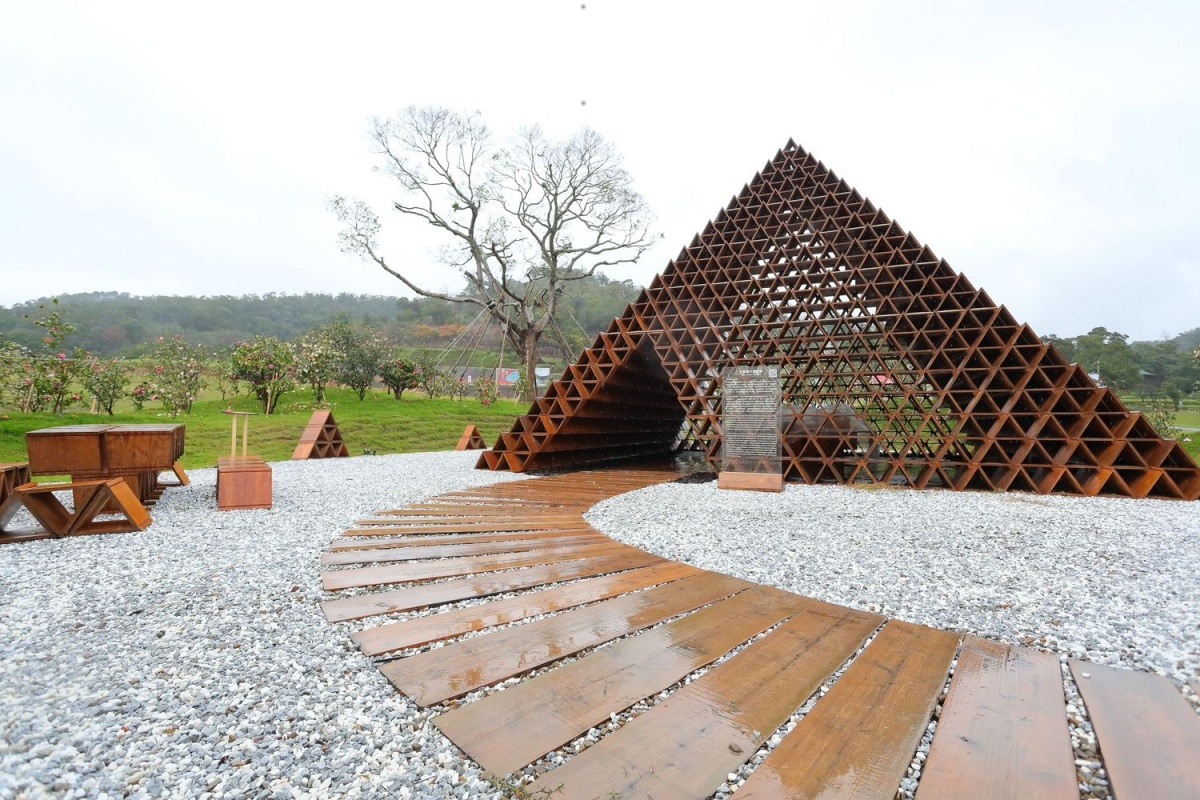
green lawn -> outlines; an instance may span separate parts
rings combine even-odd
[[[1176,412],[1175,419],[1175,424],[1180,427],[1195,428],[1200,429],[1200,411],[1185,410]]]
[[[528,405],[505,400],[483,407],[475,397],[462,400],[430,399],[410,390],[398,402],[382,392],[368,394],[362,402],[353,391],[337,389],[328,392],[329,406],[351,455],[362,455],[365,449],[377,450],[378,454],[451,450],[467,425],[477,425],[489,447],[501,432],[510,429],[516,416],[527,411]],[[186,425],[186,451],[182,461],[184,468],[215,467],[217,456],[229,454],[231,417],[220,412],[228,406],[241,411],[260,411],[260,407],[255,399],[243,395],[230,404],[216,397],[195,403],[191,413],[172,420]],[[0,462],[26,461],[24,435],[28,430],[72,424],[171,423],[161,408],[148,406],[141,413],[127,408],[112,416],[82,412],[55,416],[47,413],[25,414],[10,411],[0,417]],[[269,461],[289,459],[314,408],[310,391],[286,394],[273,415],[249,418],[249,450]]]
[[[1182,446],[1199,465],[1200,463],[1200,431],[1193,430],[1183,432],[1178,434],[1178,439]],[[1200,429],[1200,411],[1184,411],[1176,412],[1175,425],[1180,427],[1196,429]]]
[[[456,401],[426,398],[422,393],[409,391],[397,402],[381,391],[371,393],[361,402],[351,390],[333,389],[328,392],[329,405],[351,455],[362,455],[366,448],[382,454],[444,450],[453,448],[466,425],[475,424],[490,447],[500,432],[510,429],[516,416],[527,411],[528,405],[503,399],[485,408],[474,397]],[[217,457],[228,453],[230,438],[230,418],[220,412],[229,405],[235,410],[259,411],[258,401],[243,395],[228,404],[213,390],[194,406],[192,412],[174,420],[187,425],[186,452],[182,460],[185,468],[215,466]],[[171,421],[157,405],[138,412],[126,404],[113,416],[83,412],[69,413],[57,416],[45,413],[27,415],[12,411],[0,415],[0,462],[26,460],[24,437],[26,431],[59,425],[109,423],[142,423]],[[274,415],[250,418],[250,450],[270,461],[287,460],[291,455],[315,406],[308,390],[286,394]],[[1200,429],[1200,411],[1190,408],[1176,413],[1175,425]],[[1200,433],[1180,433],[1180,444],[1200,463]]]

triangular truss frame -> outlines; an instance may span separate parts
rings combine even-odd
[[[455,449],[457,451],[481,449],[486,449],[487,446],[476,425],[467,425],[456,444]]]
[[[1200,498],[1200,468],[1176,441],[1163,439],[1148,421],[1037,335],[791,140],[613,323],[480,460],[479,467],[519,471],[670,454],[682,448],[702,451],[715,467],[720,460],[721,370],[728,365],[780,364],[784,394],[783,459],[785,479],[807,482],[868,483],[915,487],[1187,499]]]
[[[301,460],[340,457],[347,457],[349,453],[331,411],[327,409],[319,409],[314,411],[292,455],[292,460]]]

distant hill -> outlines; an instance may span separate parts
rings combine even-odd
[[[1181,350],[1193,351],[1200,347],[1200,328],[1196,328],[1189,331],[1182,333],[1170,340],[1174,344]]]
[[[60,295],[58,307],[78,330],[66,343],[69,347],[79,346],[97,355],[135,355],[160,336],[182,335],[187,341],[217,348],[258,335],[270,335],[293,341],[314,327],[337,320],[367,324],[386,330],[406,346],[445,347],[480,313],[477,306],[427,299],[348,294],[275,294],[239,296],[133,296],[126,293],[98,292]],[[636,298],[640,288],[627,281],[611,281],[601,275],[581,282],[570,295],[560,325],[572,339],[590,339]],[[0,342],[14,341],[34,349],[41,346],[42,331],[31,321],[46,315],[38,304],[49,304],[51,298],[40,298],[0,309]]]

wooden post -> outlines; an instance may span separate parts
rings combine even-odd
[[[221,412],[232,416],[230,460],[238,458],[237,448],[238,436],[238,418],[242,417],[241,452],[241,456],[244,460],[248,454],[248,417],[254,415],[255,412],[234,411],[229,408]]]
[[[257,455],[250,455],[248,451],[248,418],[255,412],[243,412],[227,409],[223,412],[233,417],[231,428],[231,453],[228,459],[218,458],[217,493],[217,510],[253,508],[270,508],[272,504],[271,468]],[[241,456],[237,456],[237,426],[238,416],[242,417]]]

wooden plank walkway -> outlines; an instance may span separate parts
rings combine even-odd
[[[609,539],[585,524],[582,513],[604,498],[679,477],[665,470],[600,470],[510,482],[456,492],[356,521],[322,556],[324,588],[351,592],[322,604],[330,622],[358,621],[350,638],[398,689],[418,704],[441,710],[432,722],[490,774],[504,778],[535,764],[536,780],[524,786],[527,796],[563,798],[707,798],[748,762],[757,764],[735,794],[738,798],[894,797],[902,784],[916,782],[917,799],[1079,797],[1059,660],[1050,654],[880,617],[669,561]],[[1200,798],[1200,717],[1173,684],[1156,676],[1072,661],[1071,669],[1095,728],[1104,765],[1118,800],[1141,797]],[[918,770],[911,768],[919,743],[936,717],[936,735]],[[556,749],[564,758],[542,760]]]

